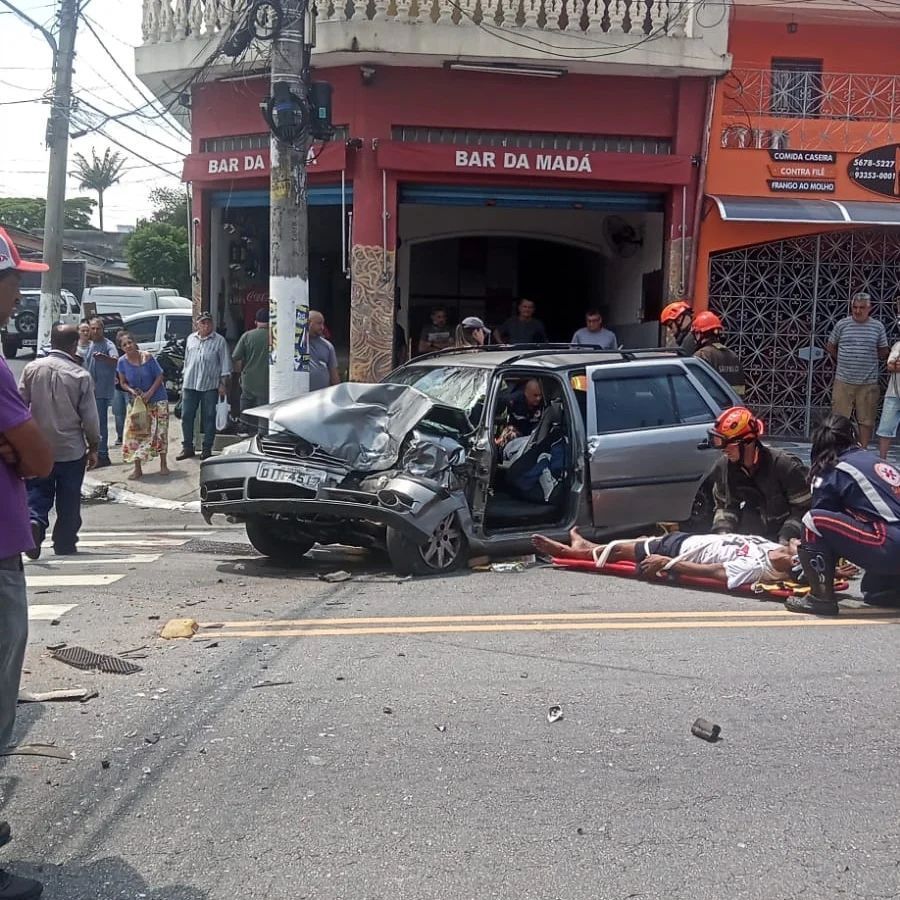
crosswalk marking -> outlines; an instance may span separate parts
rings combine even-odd
[[[76,604],[40,604],[29,608],[29,621],[51,621],[60,617],[71,610],[75,608]]]
[[[90,555],[70,557],[63,557],[33,560],[24,560],[26,568],[40,568],[51,569],[57,566],[68,565],[116,566],[120,565],[143,564],[155,562],[160,558],[161,554],[134,554],[119,557],[113,556],[99,556]]]
[[[83,575],[46,575],[26,576],[27,587],[85,587],[110,585],[125,577],[124,574],[95,573]]]
[[[60,604],[36,602],[35,591],[42,589],[83,589],[108,587],[124,579],[126,567],[153,564],[160,560],[164,552],[182,547],[195,538],[208,535],[207,531],[83,531],[79,535],[78,548],[87,551],[78,555],[57,557],[51,551],[36,560],[24,559],[27,586],[29,590],[29,620],[33,622],[49,622],[57,619],[76,608],[78,603]],[[52,541],[47,540],[42,547],[52,547]]]

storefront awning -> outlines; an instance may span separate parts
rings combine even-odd
[[[819,224],[828,223],[839,224],[900,225],[900,202],[896,203],[775,197],[769,198],[708,195],[717,205],[721,218],[726,221],[746,222],[797,223]]]

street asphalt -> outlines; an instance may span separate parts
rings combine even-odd
[[[4,760],[0,789],[15,841],[0,853],[0,863],[46,881],[45,897],[63,900],[229,900],[233,898],[343,900],[694,898],[882,898],[900,891],[897,618],[848,608],[836,623],[790,616],[776,603],[542,568],[515,573],[470,572],[443,578],[395,582],[380,557],[317,550],[294,570],[277,569],[252,552],[239,528],[205,529],[199,517],[102,503],[86,505],[81,559],[63,564],[50,554],[27,568],[33,617],[23,687],[33,692],[79,686],[99,691],[86,703],[45,702],[20,706],[16,741],[71,750],[74,761],[17,755]],[[134,649],[142,671],[128,676],[81,672],[49,657],[46,647],[64,642],[111,655]],[[174,617],[193,617],[202,625],[194,640],[162,641],[157,632]],[[722,741],[712,745],[691,735],[691,724],[700,716],[720,725]],[[346,569],[354,580],[326,584],[316,575]],[[562,719],[547,722],[553,705],[561,706]]]

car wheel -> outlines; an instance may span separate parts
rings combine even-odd
[[[459,567],[467,558],[468,542],[455,514],[452,513],[438,523],[432,534],[424,543],[416,545],[400,532],[392,528],[387,529],[386,544],[389,557],[396,572],[401,575],[426,575],[450,572]]]
[[[38,316],[31,310],[21,310],[14,318],[17,331],[26,338],[34,337],[37,333],[38,325]]]
[[[297,564],[312,547],[315,542],[306,538],[291,538],[291,528],[285,523],[259,516],[247,520],[245,526],[249,541],[258,552],[283,564]]]

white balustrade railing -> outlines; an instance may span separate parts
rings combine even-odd
[[[318,0],[317,17],[319,22],[392,21],[402,23],[429,23],[441,26],[466,27],[482,26],[487,29],[497,29],[590,35],[625,34],[637,43],[663,36],[684,37],[693,35],[694,0]],[[246,7],[246,0],[143,0],[142,32],[145,45],[212,37],[230,29],[239,21]]]

